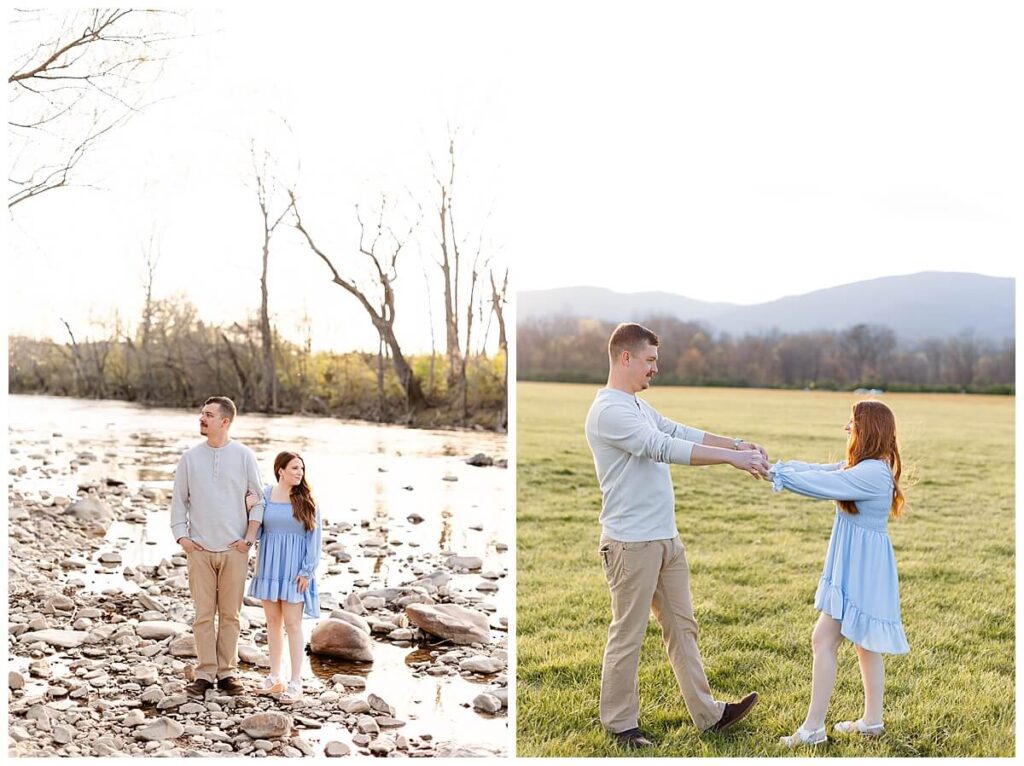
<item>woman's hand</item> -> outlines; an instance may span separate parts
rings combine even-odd
[[[301,575],[299,575],[294,579],[297,584],[297,588],[300,594],[304,594],[308,588],[309,584],[309,579]]]
[[[737,445],[736,449],[741,450],[757,450],[763,457],[766,463],[770,462],[766,451],[764,447],[756,443],[747,441],[742,441]]]
[[[259,503],[259,496],[251,489],[246,492],[245,498],[245,503],[247,512],[251,511],[254,506]]]
[[[768,464],[759,450],[748,449],[750,450],[739,450],[735,452],[732,463],[737,469],[745,471],[749,473],[755,478],[767,478]]]

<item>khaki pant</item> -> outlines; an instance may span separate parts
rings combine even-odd
[[[611,596],[612,618],[603,662],[600,710],[601,723],[611,732],[616,733],[638,727],[639,705],[638,671],[641,648],[652,608],[662,627],[664,643],[687,710],[698,728],[703,731],[718,722],[724,710],[724,703],[713,699],[697,644],[698,627],[694,618],[689,583],[689,571],[684,548],[679,538],[642,542],[625,543],[602,537],[600,549]]]
[[[229,549],[219,552],[195,550],[188,554],[189,585],[195,608],[195,618],[193,626],[198,661],[195,676],[211,682],[232,677],[237,674],[238,656],[237,648],[240,629],[239,619],[248,567],[248,554]],[[215,615],[218,622],[215,630],[214,623]]]

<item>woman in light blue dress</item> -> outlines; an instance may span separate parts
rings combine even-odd
[[[294,703],[303,697],[301,675],[305,643],[302,628],[302,616],[319,617],[320,611],[315,575],[321,549],[321,516],[306,479],[304,461],[298,454],[286,451],[278,454],[273,464],[277,485],[267,485],[264,490],[265,511],[258,538],[259,546],[256,573],[249,586],[248,595],[262,600],[266,616],[271,672],[257,691],[263,694],[281,693],[279,701],[286,704]],[[286,687],[283,681],[283,644],[282,627],[287,631],[292,677]],[[257,503],[258,497],[251,492],[245,497],[248,509]]]
[[[815,607],[821,612],[812,636],[813,659],[811,703],[803,723],[794,734],[780,739],[785,746],[825,743],[825,718],[836,675],[838,649],[844,637],[854,644],[858,655],[865,695],[863,718],[835,724],[835,732],[879,737],[883,732],[882,709],[884,678],[882,654],[906,654],[909,650],[900,615],[899,585],[893,548],[887,532],[888,519],[900,516],[905,503],[899,484],[901,465],[894,417],[888,406],[874,400],[856,403],[845,429],[849,435],[846,461],[832,464],[811,464],[798,461],[780,461],[768,472],[775,492],[786,489],[811,498],[836,500],[836,513],[824,567],[815,598]]]

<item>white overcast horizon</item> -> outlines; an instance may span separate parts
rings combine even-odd
[[[1015,278],[1024,244],[1024,121],[1017,94],[1024,53],[1016,38],[1022,13],[1010,3],[728,3],[547,5],[409,4],[298,9],[272,15],[236,9],[191,12],[190,23],[197,35],[167,66],[157,103],[109,136],[81,166],[81,178],[103,188],[58,190],[16,207],[9,226],[17,278],[8,290],[8,333],[64,337],[61,315],[80,327],[109,319],[113,309],[134,322],[141,308],[141,246],[156,230],[163,258],[155,281],[158,298],[182,292],[210,322],[238,321],[259,310],[260,228],[247,173],[249,139],[266,142],[296,174],[304,222],[343,264],[353,263],[358,236],[353,204],[370,205],[376,192],[414,191],[431,217],[429,155],[443,163],[449,127],[460,129],[458,191],[468,232],[484,227],[486,249],[510,276],[510,292],[584,285],[626,292],[666,291],[701,300],[751,304],[877,277],[928,271],[961,271]],[[297,340],[302,314],[311,316],[315,348],[376,350],[376,334],[356,300],[331,283],[326,269],[289,228],[271,244],[270,312],[284,336]],[[437,345],[444,347],[439,284],[428,252],[407,252],[399,268],[397,330],[405,351],[430,351],[424,270],[431,274],[432,319]]]

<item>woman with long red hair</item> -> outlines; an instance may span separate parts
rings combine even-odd
[[[909,650],[900,614],[899,585],[893,548],[887,532],[888,519],[900,516],[906,503],[899,483],[902,469],[893,412],[884,404],[877,401],[862,401],[855,404],[845,429],[848,434],[846,461],[832,464],[811,464],[798,461],[780,461],[768,472],[775,492],[787,490],[809,497],[836,501],[836,513],[824,567],[815,598],[815,606],[821,613],[812,635],[813,662],[811,699],[806,717],[795,733],[779,740],[788,747],[826,743],[825,718],[836,675],[838,650],[844,638],[854,643],[858,656],[865,695],[863,716],[859,720],[835,723],[834,732],[872,737],[883,734],[882,703],[885,676],[881,654],[906,654]]]
[[[248,595],[262,600],[266,616],[271,672],[257,692],[263,694],[281,694],[279,701],[286,704],[294,703],[303,697],[301,675],[305,643],[302,628],[302,616],[320,617],[320,610],[315,577],[321,546],[321,520],[320,513],[306,478],[304,461],[298,453],[283,451],[275,458],[273,471],[278,484],[265,486],[263,496],[265,511],[259,534],[260,545],[255,577],[250,584]],[[282,626],[287,633],[291,668],[291,678],[286,687],[283,679],[283,645]],[[260,499],[251,491],[246,497],[247,508],[253,507]]]

